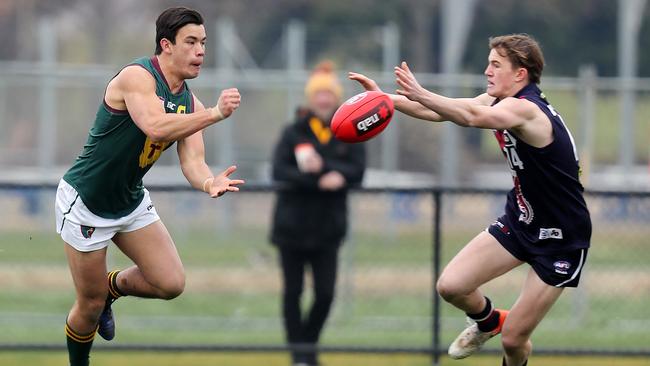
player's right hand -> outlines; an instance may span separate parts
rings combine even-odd
[[[226,170],[215,176],[209,188],[208,192],[212,198],[219,197],[228,192],[238,192],[240,187],[236,187],[245,183],[245,181],[241,179],[230,179],[230,175],[234,173],[238,168],[235,166],[229,166]]]
[[[237,88],[230,88],[222,91],[218,100],[217,105],[218,110],[221,114],[223,120],[228,117],[239,107],[241,100],[241,96]]]
[[[366,76],[362,74],[353,72],[349,72],[348,74],[348,78],[352,80],[354,80],[360,83],[363,88],[367,91],[377,91],[381,92],[381,90],[375,81]]]

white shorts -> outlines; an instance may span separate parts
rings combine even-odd
[[[160,220],[150,198],[148,190],[144,189],[144,198],[138,207],[128,215],[117,219],[109,219],[100,217],[92,213],[86,206],[75,189],[62,178],[57,189],[55,207],[56,229],[64,241],[79,251],[86,252],[98,250],[107,247],[114,235],[121,232],[132,232]]]

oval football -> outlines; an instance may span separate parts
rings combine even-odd
[[[354,143],[366,141],[381,133],[388,125],[394,113],[394,106],[389,96],[382,92],[374,91],[368,91],[353,96],[341,105],[333,116],[330,127],[336,138],[342,141],[350,143]]]

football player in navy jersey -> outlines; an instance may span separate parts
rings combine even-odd
[[[532,349],[530,335],[559,297],[565,287],[577,287],[585,262],[591,235],[590,215],[583,197],[583,188],[579,180],[579,166],[574,141],[562,118],[549,103],[538,87],[544,64],[543,54],[537,42],[527,34],[512,34],[490,38],[488,64],[484,73],[487,78],[487,92],[473,98],[449,98],[426,90],[418,82],[405,62],[394,69],[399,90],[391,96],[397,110],[417,118],[435,122],[450,121],[462,126],[493,130],[512,174],[514,188],[508,193],[504,214],[467,244],[446,266],[437,284],[437,290],[444,299],[467,314],[470,324],[449,347],[449,355],[456,359],[468,357],[479,349],[487,340],[500,333],[504,352],[503,366],[525,366]],[[479,288],[483,284],[523,264],[528,263],[530,268],[520,296],[509,311],[495,308]],[[358,81],[366,90],[379,90],[376,83],[362,74],[350,73],[350,79]]]

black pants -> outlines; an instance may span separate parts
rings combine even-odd
[[[316,344],[328,316],[335,294],[338,254],[338,244],[327,248],[309,250],[280,247],[280,254],[284,286],[283,295],[283,315],[287,341],[290,344]],[[310,309],[304,318],[301,311],[300,301],[304,285],[304,272],[307,264],[310,266],[314,285],[314,300]],[[292,352],[293,362],[302,362],[317,365],[317,352]]]

